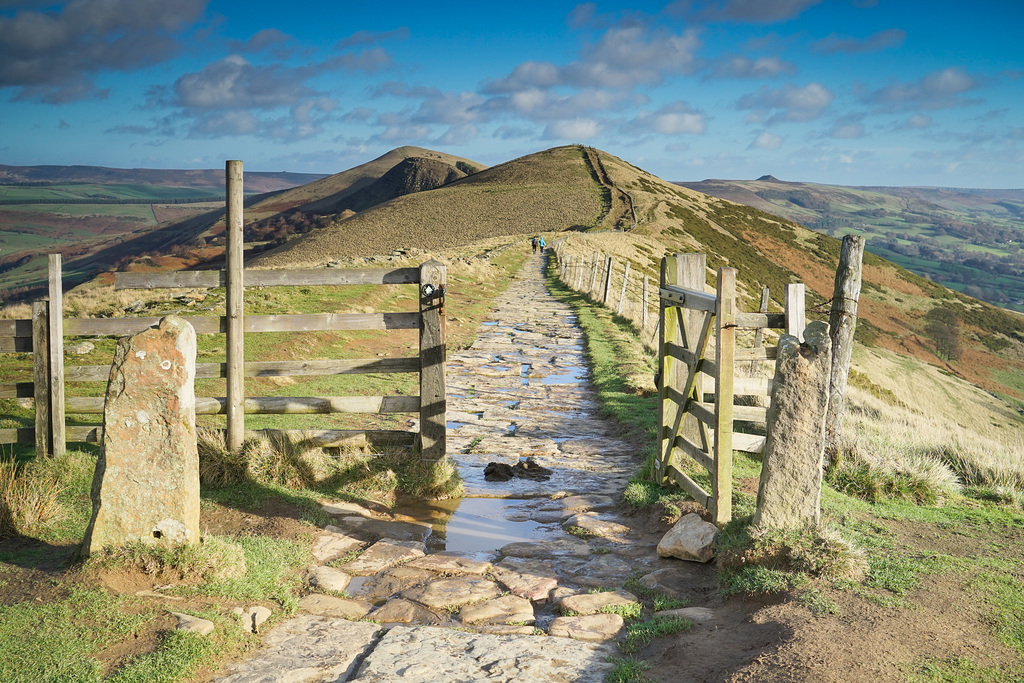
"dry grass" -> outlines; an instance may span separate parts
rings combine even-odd
[[[833,484],[850,492],[871,499],[890,497],[904,498],[926,503],[937,503],[956,494],[965,486],[1004,491],[1024,491],[1024,441],[1003,441],[982,437],[955,424],[893,405],[865,391],[853,388],[849,392],[849,406],[845,416],[843,441],[830,477]]]
[[[59,522],[64,515],[64,508],[59,499],[63,489],[63,485],[57,476],[48,472],[34,472],[31,467],[21,466],[10,460],[0,461],[0,538],[15,535],[32,533],[45,526]]]

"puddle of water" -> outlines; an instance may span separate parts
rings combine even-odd
[[[542,385],[554,385],[577,384],[582,383],[586,376],[586,371],[581,369],[573,372],[548,375],[540,379]]]
[[[484,326],[495,326],[499,325],[499,321],[485,321],[481,324]]]
[[[518,410],[521,404],[521,400],[514,400],[510,401],[505,401],[503,402],[506,407],[511,410]]]
[[[494,371],[502,372],[506,372],[511,370],[511,366],[505,365],[492,365],[488,367]]]
[[[516,422],[512,422],[507,428],[508,436],[515,436],[518,426]]]
[[[514,522],[505,519],[505,512],[510,502],[504,499],[482,498],[469,498],[463,500],[452,516],[442,528],[434,532],[428,542],[429,546],[431,539],[443,540],[445,552],[461,554],[492,552],[510,543],[532,541],[556,535],[558,530],[545,532],[542,525],[531,520]]]
[[[452,421],[448,421],[446,424],[447,429],[452,429],[452,430],[467,426],[468,423],[464,422]]]
[[[403,505],[394,511],[431,524],[432,531],[426,542],[428,553],[446,552],[486,560],[492,559],[493,552],[510,543],[558,539],[565,533],[555,524],[544,525],[529,519],[522,521],[511,521],[505,517],[513,510],[524,512],[528,511],[529,500],[494,498],[465,498],[460,500],[419,502]],[[354,577],[348,588],[349,594],[356,595],[366,581],[367,577]]]

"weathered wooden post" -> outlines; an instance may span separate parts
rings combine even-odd
[[[420,338],[420,454],[421,460],[437,462],[446,456],[446,395],[445,374],[446,352],[446,325],[445,310],[446,266],[432,259],[420,266],[420,311],[421,315]]]
[[[865,244],[862,236],[846,235],[842,241],[841,253],[835,280],[834,291],[829,321],[830,336],[832,345],[832,361],[829,386],[829,403],[826,417],[825,464],[830,465],[838,448],[842,433],[842,421],[845,404],[845,395],[853,349],[862,279],[862,263]]]
[[[767,314],[770,295],[769,287],[765,286],[762,288],[758,311],[763,314]],[[763,344],[764,329],[759,327],[755,332],[753,344],[753,349],[761,349]],[[755,376],[759,369],[760,364],[758,360],[751,360],[750,373]]]
[[[227,237],[226,260],[226,357],[227,374],[226,383],[226,444],[228,449],[235,452],[240,451],[244,438],[244,400],[245,396],[244,379],[244,292],[243,269],[243,165],[241,160],[228,160],[226,164],[226,221]]]
[[[613,258],[609,256],[605,260],[605,278],[602,299],[602,304],[608,306],[612,281],[613,269]]]
[[[596,296],[596,285],[599,268],[599,252],[594,252],[592,266],[590,282],[588,290],[588,294],[592,296]]]
[[[50,414],[51,403],[49,359],[48,301],[35,301],[32,306],[32,338],[34,369],[33,375],[35,422],[35,452],[37,457],[49,457],[52,453],[52,428]]]
[[[622,283],[616,311],[617,315],[621,315],[623,310],[623,306],[627,290],[627,286],[630,272],[631,261],[626,260]]]
[[[646,331],[649,326],[649,278],[647,274],[644,273],[642,295],[642,329]]]
[[[51,427],[51,453],[55,456],[62,456],[66,449],[64,357],[63,326],[62,256],[58,253],[48,255],[48,283],[49,301],[48,332],[50,413]]]
[[[793,336],[802,341],[803,333],[806,326],[805,299],[805,285],[801,283],[792,283],[785,286],[785,333]]]
[[[715,384],[714,470],[712,474],[712,492],[714,503],[711,513],[715,524],[722,526],[731,520],[733,432],[734,366],[736,318],[736,268],[724,267],[718,269],[716,316],[716,358],[717,380]]]

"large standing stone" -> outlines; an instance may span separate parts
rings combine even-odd
[[[98,460],[92,488],[93,515],[84,538],[82,554],[86,556],[106,546],[118,546],[135,541],[169,546],[199,541],[199,468],[195,426],[195,396],[194,392],[196,336],[192,325],[177,316],[167,316],[156,326],[117,342],[104,405],[103,449]]]
[[[770,406],[767,417],[767,431],[754,526],[764,528],[783,528],[817,524],[820,520],[820,506],[824,445],[825,416],[827,407],[831,358],[831,345],[827,324],[816,320],[808,325],[804,333],[805,342],[801,343],[792,335],[783,335],[780,339]]]

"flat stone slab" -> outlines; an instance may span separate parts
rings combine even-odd
[[[405,599],[397,598],[389,601],[369,615],[370,619],[382,624],[406,624],[429,625],[440,625],[443,621],[441,617],[419,604]]]
[[[613,665],[606,660],[613,651],[607,646],[533,636],[495,635],[472,633],[428,627],[400,627],[390,629],[363,663],[354,680],[360,683],[380,683],[398,681],[412,683],[491,681],[498,683],[536,683],[542,681],[561,681],[579,683],[603,683]]]
[[[300,615],[280,624],[264,638],[263,647],[252,657],[230,667],[236,673],[217,679],[218,683],[315,683],[349,681],[356,663],[370,650],[381,628],[376,624],[306,615]]]
[[[359,619],[368,614],[373,608],[372,604],[365,601],[341,598],[333,596],[320,594],[309,594],[298,601],[298,608],[302,611],[319,616],[348,619]]]
[[[594,513],[576,513],[563,522],[563,527],[567,529],[574,527],[579,528],[593,536],[608,538],[625,542],[621,537],[631,532],[630,528],[615,522],[602,519]]]
[[[182,613],[171,612],[177,619],[176,629],[198,634],[203,636],[207,635],[213,631],[215,627],[214,622]]]
[[[389,570],[378,576],[370,576],[360,580],[361,585],[356,589],[350,584],[349,591],[353,596],[372,600],[391,597],[408,588],[425,583],[436,578],[435,574],[426,570],[400,566]]]
[[[493,572],[494,576],[514,595],[538,602],[546,601],[551,591],[557,587],[558,581],[554,568],[554,564],[548,560],[507,558],[494,567]]]
[[[377,574],[394,566],[421,557],[425,556],[425,544],[419,541],[406,541],[389,538],[383,538],[372,545],[357,558],[343,566],[344,570],[349,574],[359,576]]]
[[[343,533],[340,528],[329,525],[324,530],[314,541],[312,553],[316,560],[323,563],[329,562],[342,557],[350,552],[364,546],[363,541]]]
[[[345,591],[351,581],[351,576],[343,570],[337,568],[326,566],[317,566],[309,568],[309,585],[313,588],[325,591],[336,592],[340,592]]]
[[[365,541],[371,542],[380,540],[423,541],[430,535],[432,530],[430,525],[426,523],[394,520],[369,518],[355,515],[337,517],[339,527],[347,534],[361,538]]]
[[[578,594],[563,598],[559,603],[559,607],[563,613],[573,612],[581,616],[599,613],[603,609],[616,606],[624,606],[637,604],[638,600],[636,596],[626,591],[607,592]]]
[[[520,542],[505,545],[500,549],[500,553],[505,556],[529,558],[548,558],[554,556],[568,556],[585,557],[591,555],[593,550],[588,542],[573,538],[566,538],[552,541]]]
[[[531,600],[513,595],[507,595],[495,599],[464,606],[460,612],[459,617],[462,622],[468,624],[492,623],[510,625],[526,625],[535,623],[535,618]]]
[[[458,607],[464,605],[497,597],[501,592],[500,588],[494,582],[482,579],[464,578],[453,578],[434,581],[423,586],[415,587],[402,591],[401,597],[417,602],[429,608],[442,610],[446,608]]]
[[[624,621],[622,617],[616,614],[592,614],[594,615],[567,617],[559,617],[552,621],[548,628],[549,635],[591,642],[600,642],[613,639],[618,636],[624,625]]]
[[[438,554],[433,554],[407,562],[405,566],[429,571],[441,574],[454,575],[482,575],[491,569],[492,563],[454,555]]]

